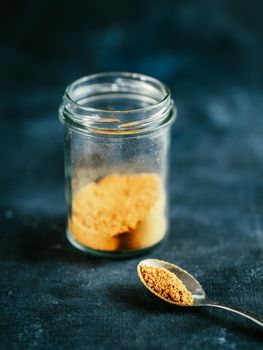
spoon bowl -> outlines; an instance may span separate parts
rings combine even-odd
[[[247,318],[259,325],[263,327],[263,320],[262,320],[255,316],[225,305],[220,304],[216,301],[212,301],[207,297],[205,292],[203,288],[199,282],[190,274],[185,270],[175,265],[168,262],[156,259],[143,259],[137,266],[137,272],[140,279],[144,286],[152,293],[156,296],[163,300],[167,302],[179,306],[183,306],[175,302],[165,298],[159,294],[154,290],[148,286],[143,277],[141,271],[141,266],[146,266],[156,268],[164,268],[173,273],[181,280],[186,287],[192,294],[194,301],[192,306],[196,307],[205,306],[215,307],[234,312],[235,313]]]
[[[141,281],[147,289],[158,297],[169,303],[181,306],[181,305],[173,301],[167,299],[163,297],[156,292],[148,286],[143,277],[141,273],[141,265],[152,267],[159,268],[164,268],[175,274],[184,284],[189,291],[191,292],[194,299],[194,304],[191,306],[198,306],[204,302],[207,298],[204,290],[198,281],[190,274],[185,270],[175,265],[162,260],[154,259],[145,259],[138,264],[137,269],[138,274]]]

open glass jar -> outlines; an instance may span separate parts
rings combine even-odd
[[[175,118],[175,108],[168,88],[158,80],[141,74],[118,72],[96,74],[79,79],[68,86],[59,110],[59,118],[65,125],[65,160],[66,196],[68,212],[67,237],[74,246],[89,253],[102,256],[127,256],[143,252],[152,248],[162,241],[167,231],[167,203],[166,184],[168,165],[168,156],[170,136],[170,127]]]

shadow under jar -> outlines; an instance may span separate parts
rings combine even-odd
[[[67,86],[59,112],[60,120],[65,124],[65,160],[66,196],[68,212],[67,229],[67,237],[74,246],[86,252],[100,256],[115,257],[123,257],[146,252],[162,241],[167,231],[167,202],[166,185],[170,136],[170,127],[176,116],[174,105],[168,88],[158,80],[141,74],[118,72],[91,75],[80,79]]]

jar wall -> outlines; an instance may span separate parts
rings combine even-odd
[[[67,232],[69,240],[80,249],[100,255],[124,255],[136,253],[154,246],[164,239],[167,229],[167,196],[166,182],[168,166],[167,162],[170,137],[170,127],[164,127],[145,135],[97,135],[76,130],[65,126],[65,154],[66,194],[68,210],[68,223]]]

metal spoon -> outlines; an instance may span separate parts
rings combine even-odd
[[[204,289],[196,279],[186,271],[177,266],[167,262],[156,259],[145,259],[140,262],[137,267],[137,270],[140,280],[149,291],[166,302],[180,306],[180,305],[161,296],[149,287],[144,280],[141,271],[140,267],[143,265],[152,267],[165,268],[176,275],[184,284],[187,288],[192,294],[194,299],[194,303],[193,306],[208,306],[215,307],[231,311],[249,319],[254,322],[263,327],[263,321],[247,313],[242,312],[236,309],[217,303],[219,302],[209,300],[205,293]]]

